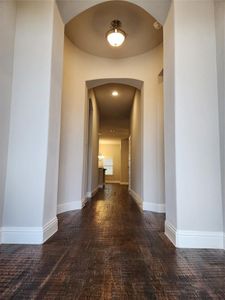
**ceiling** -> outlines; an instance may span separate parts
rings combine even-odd
[[[161,43],[163,39],[163,34],[162,29],[156,30],[153,26],[153,24],[156,20],[142,8],[136,5],[126,1],[107,1],[92,7],[86,10],[71,20],[65,27],[65,34],[77,47],[84,51],[97,56],[112,58],[123,58],[141,54],[147,52]],[[127,33],[127,37],[124,43],[121,47],[111,47],[108,43],[105,37],[106,32],[110,29],[110,22],[115,19],[119,19],[122,23],[122,29]]]
[[[56,0],[59,10],[63,20],[64,24],[68,23],[71,19],[90,7],[91,7],[97,4],[105,2],[105,0],[71,0]],[[171,0],[129,0],[129,2],[136,4],[142,7],[148,12],[154,16],[161,24],[164,24],[171,4]]]
[[[130,134],[130,120],[128,119],[123,120],[123,122],[118,122],[118,120],[113,119],[109,119],[107,123],[106,120],[102,120],[100,124],[99,138],[108,138],[112,139],[119,138],[119,139],[124,138],[128,138]]]
[[[94,88],[94,90],[95,94],[100,112],[101,119],[125,119],[129,118],[132,105],[135,91],[135,88],[127,85],[117,84],[107,84]],[[118,93],[118,96],[112,96],[112,93],[115,89]]]
[[[129,136],[130,119],[130,115],[134,96],[136,88],[126,85],[113,83],[97,86],[94,90],[100,114],[100,132],[99,134],[101,138],[125,138]],[[118,96],[112,96],[113,91],[118,91]]]

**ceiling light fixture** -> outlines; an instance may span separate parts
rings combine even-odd
[[[113,97],[118,96],[118,92],[117,91],[113,91],[112,94],[112,96],[115,96]]]
[[[117,47],[121,46],[124,42],[126,38],[127,34],[121,29],[122,24],[121,21],[117,20],[113,20],[111,23],[111,27],[112,27],[106,34],[107,41],[108,41],[111,46],[116,47]]]

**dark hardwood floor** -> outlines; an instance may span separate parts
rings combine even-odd
[[[83,210],[70,212],[59,215],[59,230],[51,239],[41,246],[11,245],[0,245],[0,299],[153,299],[225,299],[225,252],[221,250],[186,250],[176,249],[164,235],[164,215],[149,212],[141,213],[135,203],[128,195],[126,187],[117,185],[107,185],[104,191],[98,193],[94,199]]]

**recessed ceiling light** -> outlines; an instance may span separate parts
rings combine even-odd
[[[118,96],[118,91],[113,91],[112,94],[112,96]]]
[[[111,23],[111,29],[106,33],[106,37],[109,44],[114,47],[118,47],[122,45],[124,42],[127,35],[126,34],[121,28],[122,25],[120,21],[118,20],[113,20]]]

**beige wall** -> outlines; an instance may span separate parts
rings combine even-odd
[[[89,98],[92,104],[92,110],[90,111],[89,128],[89,132],[88,153],[88,162],[87,167],[88,179],[87,188],[86,190],[90,198],[91,194],[95,192],[95,191],[98,187],[98,162],[99,144],[98,140],[99,126],[99,111],[93,89],[92,88],[89,92]]]
[[[120,78],[137,79],[143,81],[143,152],[142,156],[144,164],[143,173],[143,200],[147,202],[161,203],[162,196],[162,192],[159,188],[159,181],[163,183],[163,177],[158,177],[165,170],[157,170],[157,168],[162,168],[162,157],[158,155],[156,145],[159,138],[158,123],[158,104],[162,99],[162,84],[159,83],[158,76],[162,68],[163,63],[162,58],[163,51],[162,44],[151,51],[141,55],[125,59],[110,59],[93,56],[82,51],[77,48],[65,37],[64,60],[64,80],[62,106],[62,116],[60,162],[61,167],[59,180],[61,189],[59,199],[59,203],[74,201],[81,201],[85,196],[82,191],[83,169],[84,158],[85,154],[84,149],[86,143],[84,133],[86,132],[87,120],[87,96],[86,81],[107,78]]]
[[[121,180],[120,180],[122,184],[127,184],[129,181],[129,174],[128,163],[129,147],[129,143],[128,139],[122,139],[121,142]]]
[[[131,170],[130,189],[142,197],[143,197],[143,190],[142,157],[142,135],[141,124],[142,120],[141,119],[142,115],[141,108],[141,92],[137,89],[135,94],[131,113],[130,131],[130,135],[131,143],[130,141],[131,149],[131,153],[130,151],[131,157]]]
[[[106,182],[117,182],[119,183],[121,179],[121,143],[120,141],[116,143],[110,143],[110,139],[107,143],[102,144],[100,141],[99,148],[99,153],[103,154],[105,158],[110,157],[114,158],[113,159],[113,175],[106,175]]]
[[[136,90],[136,91],[131,112],[130,127],[130,137],[131,153],[130,151],[131,157],[131,168],[130,189],[137,194],[142,197],[143,197],[143,169],[142,162],[143,158],[142,137],[142,103],[141,92],[140,90]]]

